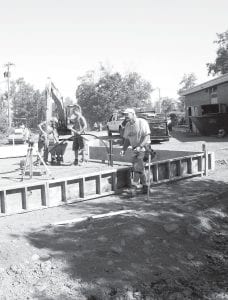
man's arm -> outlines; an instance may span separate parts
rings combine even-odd
[[[81,129],[79,133],[80,134],[84,132],[87,128],[87,123],[85,118],[81,115],[80,117],[80,121]]]
[[[130,145],[130,143],[129,139],[125,138],[124,141],[123,148],[121,152],[120,153],[120,154],[122,157],[125,153],[127,149]]]
[[[148,145],[148,135],[150,135],[150,133],[148,133],[148,134],[144,136],[142,141],[139,143],[137,147],[144,147],[147,143]]]
[[[42,121],[44,122],[41,122],[38,126],[41,132],[45,135],[46,135],[46,132],[44,131],[42,126],[46,124],[46,121]]]

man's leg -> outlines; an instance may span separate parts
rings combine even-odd
[[[43,157],[44,143],[40,138],[38,141],[38,151],[41,157]],[[37,164],[40,165],[40,159],[37,155]]]
[[[79,157],[78,159],[79,155],[79,151],[75,149],[74,152],[75,159],[74,160],[74,165],[78,165],[79,163]]]
[[[139,153],[136,153],[133,157],[132,163],[133,169],[133,174],[132,185],[133,187],[137,187],[139,183],[140,176],[138,164],[138,157]]]
[[[147,193],[148,188],[147,181],[145,173],[144,163],[143,160],[145,155],[145,151],[141,151],[135,156],[134,161],[133,168],[134,174],[134,178],[133,182],[139,181],[139,178],[143,187],[142,190],[143,193]]]
[[[48,157],[49,151],[48,153],[49,148],[48,150],[49,145],[49,141],[45,141],[44,144],[44,150],[43,154],[44,162],[47,163],[48,163]]]
[[[81,151],[82,159],[83,164],[85,161],[85,142],[83,137],[81,135],[79,138],[79,146]]]
[[[74,165],[78,165],[79,161],[79,145],[78,136],[75,136],[73,142],[73,146],[72,150],[74,151]]]

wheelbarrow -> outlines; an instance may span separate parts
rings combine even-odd
[[[63,157],[67,146],[67,142],[59,142],[61,143],[56,143],[53,145],[49,145],[48,150],[51,154],[51,163],[53,164],[57,163],[56,164],[60,165],[63,161]]]

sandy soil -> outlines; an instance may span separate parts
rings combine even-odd
[[[37,299],[48,300],[68,300],[145,299],[165,300],[200,299],[228,299],[228,154],[228,139],[206,138],[208,150],[215,151],[217,169],[206,177],[200,177],[152,187],[149,201],[142,195],[130,198],[127,193],[117,196],[107,197],[90,201],[0,218],[1,245],[0,250],[0,299],[11,300]],[[153,146],[157,149],[174,149],[199,151],[205,139],[180,132],[174,132],[170,142]],[[100,215],[117,211],[117,215],[105,216]],[[58,224],[64,220],[66,224]]]

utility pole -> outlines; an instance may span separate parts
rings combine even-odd
[[[13,63],[9,62],[8,63],[4,65],[7,69],[8,70],[4,72],[4,77],[7,78],[7,95],[8,111],[8,126],[10,129],[11,125],[11,121],[12,123],[11,116],[12,118],[11,113],[11,109],[10,92],[10,67],[14,65]]]
[[[158,89],[159,95],[158,94],[159,97],[159,101],[158,99],[159,103],[159,113],[161,113],[161,94],[159,86],[157,89]]]
[[[153,90],[158,90],[158,105],[157,106],[159,111],[157,112],[161,113],[161,92],[159,87],[157,87]]]

